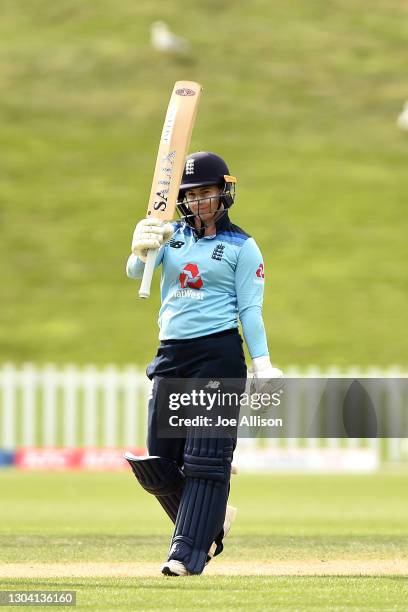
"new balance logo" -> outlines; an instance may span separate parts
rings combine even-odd
[[[226,246],[221,243],[217,244],[213,251],[211,258],[213,259],[221,262],[225,247]]]
[[[211,380],[204,386],[207,388],[214,389],[218,389],[220,386],[220,381],[212,380]]]
[[[186,170],[186,175],[190,175],[194,174],[194,164],[195,160],[193,159],[191,159],[186,162],[186,167],[185,172]]]
[[[173,239],[170,240],[169,245],[170,247],[178,249],[182,247],[185,243],[183,241],[177,240],[173,238]]]

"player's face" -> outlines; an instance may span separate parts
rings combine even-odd
[[[199,216],[203,222],[207,223],[212,221],[219,206],[219,197],[221,190],[218,186],[214,185],[212,186],[208,186],[187,190],[186,195],[189,208],[193,214]]]

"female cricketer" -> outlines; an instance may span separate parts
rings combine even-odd
[[[185,438],[169,439],[158,436],[158,392],[160,380],[168,378],[211,379],[245,379],[247,372],[241,337],[238,331],[238,317],[250,355],[255,383],[262,387],[262,379],[281,378],[283,373],[271,365],[262,315],[264,280],[264,266],[261,253],[254,239],[230,221],[229,210],[234,203],[236,179],[231,175],[225,162],[215,153],[199,152],[187,156],[178,199],[179,222],[163,223],[154,219],[144,219],[138,223],[133,235],[132,250],[125,269],[129,278],[142,278],[147,250],[159,248],[156,265],[161,267],[161,306],[159,315],[160,345],[156,356],[147,368],[147,375],[153,382],[152,396],[149,402],[148,430],[148,457],[126,456],[137,479],[146,490],[155,495],[175,525],[167,560],[162,569],[163,574],[173,576],[200,574],[211,557],[222,551],[224,538],[229,528],[234,512],[227,504],[233,454],[237,438],[229,435],[207,439],[188,434]]]

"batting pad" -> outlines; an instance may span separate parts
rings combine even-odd
[[[128,461],[137,480],[146,491],[154,495],[158,500],[172,521],[175,523],[182,494],[182,490],[185,483],[185,478],[183,473],[175,461],[165,458],[156,456],[138,457],[129,453],[125,453],[124,457]]]
[[[209,439],[189,437],[186,441],[184,471],[186,481],[181,497],[181,501],[169,554],[169,559],[175,559],[181,561],[190,573],[199,574],[203,571],[207,558],[208,552],[212,544],[222,532],[229,491],[229,484],[233,451],[233,443],[231,439],[219,438]]]

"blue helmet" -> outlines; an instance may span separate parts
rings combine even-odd
[[[220,203],[224,209],[230,208],[234,202],[235,198],[236,177],[231,176],[227,165],[223,159],[214,153],[201,151],[192,154],[187,157],[182,177],[178,199],[178,208],[183,217],[190,214],[185,196],[187,190],[206,186],[215,185],[221,188]]]

